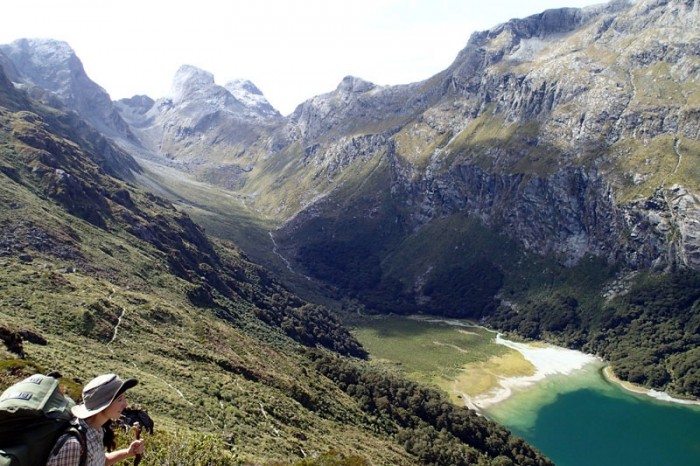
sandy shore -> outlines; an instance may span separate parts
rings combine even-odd
[[[459,394],[461,398],[469,408],[480,411],[509,398],[515,390],[526,388],[548,377],[556,375],[567,375],[582,369],[592,363],[603,364],[599,358],[581,352],[542,343],[533,344],[513,342],[502,337],[500,333],[487,329],[485,329],[496,334],[495,342],[519,352],[534,368],[531,375],[505,376],[495,372],[486,371],[493,376],[490,384],[492,388],[487,388],[485,392],[473,396],[453,388],[454,393]],[[421,316],[411,316],[411,318],[433,322],[439,322],[458,327],[473,327],[486,328],[479,325],[456,320],[442,319],[427,319]],[[498,367],[498,361],[503,357],[497,357],[495,361],[491,359],[490,365]]]
[[[544,344],[535,344],[521,343],[505,340],[499,333],[496,338],[496,343],[517,351],[535,367],[535,373],[529,376],[511,377],[501,377],[494,388],[483,394],[471,397],[465,396],[467,406],[473,409],[480,410],[485,409],[510,397],[516,389],[526,388],[550,376],[557,375],[567,375],[572,373],[600,360],[594,356],[577,351]]]
[[[521,343],[508,340],[497,334],[495,342],[519,352],[535,369],[533,375],[506,377],[492,371],[491,388],[486,389],[483,393],[472,396],[456,389],[452,392],[459,394],[462,399],[468,407],[480,411],[509,398],[515,390],[526,388],[535,384],[550,376],[559,375],[568,375],[595,363],[603,365],[603,361],[598,357],[580,352],[543,343]],[[643,387],[618,379],[608,365],[603,371],[605,378],[631,392],[651,397],[662,401],[688,405],[700,405],[700,401],[680,399],[672,397],[666,393]],[[441,319],[427,319],[420,317],[412,317],[417,319],[445,323],[458,327],[482,327],[476,324],[467,323],[455,320]]]
[[[656,399],[667,402],[689,405],[695,405],[700,406],[700,401],[681,399],[672,397],[666,393],[651,389],[646,388],[629,382],[624,381],[615,376],[610,366],[604,367],[603,374],[607,380],[618,385],[628,391],[639,394],[649,396]]]

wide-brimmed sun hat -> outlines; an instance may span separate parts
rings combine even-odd
[[[118,395],[135,386],[139,382],[135,379],[128,379],[124,381],[115,374],[104,374],[93,379],[85,386],[82,392],[82,403],[73,407],[72,410],[73,415],[80,419],[85,419],[97,414],[107,408]]]

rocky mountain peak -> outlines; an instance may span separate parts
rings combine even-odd
[[[259,88],[253,83],[251,81],[244,79],[236,79],[228,82],[224,85],[225,88],[234,94],[238,92],[244,93],[257,96],[261,96],[263,95]]]
[[[357,77],[350,76],[346,76],[341,82],[336,89],[340,92],[353,93],[363,93],[373,89],[377,86],[370,82]]]
[[[19,80],[26,85],[39,87],[54,94],[68,107],[77,110],[84,104],[87,97],[94,100],[89,103],[101,105],[110,100],[106,91],[95,83],[91,81],[85,72],[82,63],[73,50],[66,42],[50,39],[20,39],[6,45],[0,45],[0,50],[12,61],[18,74],[15,78]]]
[[[22,72],[24,79],[30,80],[35,84],[49,90],[59,93],[66,90],[67,78],[66,73],[71,72],[77,75],[84,75],[85,73],[81,62],[67,42],[51,39],[31,39],[23,38],[15,41],[10,44],[0,46],[1,50],[9,57]],[[64,92],[63,97],[68,97]]]
[[[417,106],[425,106],[428,101],[427,97],[421,92],[421,83],[393,86],[380,86],[357,77],[346,76],[333,91],[313,97],[298,106],[291,116],[289,123],[295,129],[288,129],[287,133],[296,135],[307,141],[336,132],[350,131],[382,131],[396,122],[415,113]]]
[[[136,95],[129,98],[120,99],[118,102],[129,107],[133,108],[140,113],[144,113],[148,111],[154,105],[155,101],[150,97],[146,95]]]
[[[635,3],[630,10],[629,15],[619,24],[626,25],[634,25],[638,28],[642,28],[653,21],[657,26],[670,27],[676,28],[680,26],[697,28],[700,24],[700,2],[697,0],[643,0]],[[637,23],[637,18],[645,18],[644,22],[640,24]]]
[[[67,109],[74,111],[99,130],[113,136],[134,139],[128,127],[116,111],[109,95],[103,88],[91,80],[86,73],[82,63],[72,48],[66,42],[50,39],[25,39],[14,40],[11,44],[0,45],[0,49],[12,63],[15,69],[12,79],[30,89],[34,88],[40,91],[33,96],[49,102],[53,105],[56,97]]]
[[[242,103],[249,109],[255,113],[263,117],[280,117],[281,115],[267,100],[264,96],[261,90],[250,81],[245,79],[232,80],[225,84],[224,88],[228,90],[236,99]]]
[[[198,113],[210,113],[214,111],[221,111],[239,117],[250,119],[263,119],[279,117],[280,115],[269,103],[258,88],[251,82],[247,80],[232,80],[224,86],[217,85],[212,73],[190,65],[184,65],[179,68],[174,77],[172,86],[170,99],[175,106],[184,105],[190,108],[198,107]]]
[[[498,62],[507,57],[516,58],[526,58],[533,52],[537,52],[544,43],[560,40],[566,35],[580,29],[581,27],[607,11],[615,11],[624,7],[629,8],[629,4],[623,1],[601,6],[594,6],[582,9],[576,8],[568,8],[550,9],[538,14],[523,18],[512,19],[488,30],[475,32],[471,36],[465,48],[460,52],[450,68],[455,74],[468,78],[475,75],[481,70]],[[526,55],[525,57],[519,57],[518,53]]]
[[[212,73],[191,65],[183,65],[176,72],[173,79],[170,95],[154,102],[143,95],[119,101],[118,107],[123,117],[132,125],[145,147],[151,149],[156,159],[165,153],[171,158],[185,159],[190,163],[201,163],[212,150],[212,145],[221,145],[229,147],[247,147],[255,141],[282,117],[267,101],[260,90],[252,82],[245,80],[231,81],[224,86],[218,85]],[[172,156],[181,154],[181,158]]]
[[[189,98],[207,91],[216,86],[213,74],[209,72],[191,65],[182,65],[177,71],[173,79],[170,96],[174,102],[182,102]]]

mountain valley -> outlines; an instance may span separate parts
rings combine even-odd
[[[96,370],[134,376],[144,383],[133,394],[164,429],[154,444],[181,442],[182,464],[196,455],[198,442],[211,442],[211,462],[226,464],[314,464],[314,458],[337,455],[349,464],[552,464],[540,452],[491,421],[449,401],[448,395],[372,364],[366,351],[344,324],[368,314],[420,314],[470,319],[518,338],[548,341],[603,357],[619,378],[693,400],[700,396],[700,4],[697,0],[644,0],[547,11],[475,33],[450,67],[419,83],[383,87],[354,76],[345,77],[332,92],[312,97],[285,116],[272,107],[255,84],[242,79],[218,86],[212,73],[186,64],[177,71],[167,97],[138,96],[113,102],[105,90],[90,80],[68,43],[46,39],[22,39],[0,47],[0,327],[7,349],[0,349],[2,387],[35,370],[61,370],[73,397]]]

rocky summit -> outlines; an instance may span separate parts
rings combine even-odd
[[[133,135],[116,110],[107,92],[88,77],[79,58],[67,43],[50,39],[20,39],[10,44],[0,46],[0,50],[15,67],[8,67],[7,75],[10,79],[26,88],[34,98],[43,99],[52,105],[75,111],[99,130],[110,136],[133,140]]]

